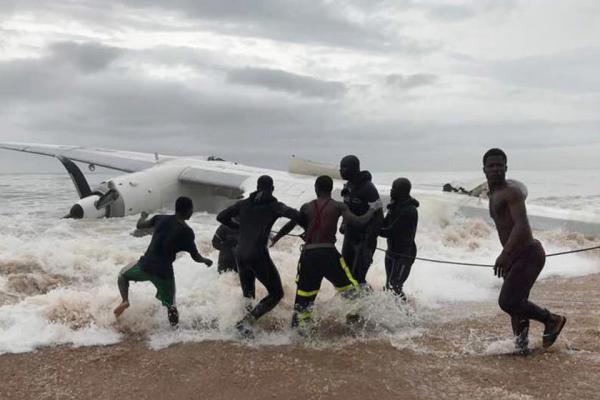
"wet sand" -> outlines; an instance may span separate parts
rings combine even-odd
[[[555,346],[547,351],[538,351],[527,357],[510,355],[510,325],[508,317],[499,312],[496,305],[476,303],[449,306],[435,311],[449,315],[443,322],[426,324],[422,335],[412,339],[412,346],[396,348],[385,340],[365,340],[325,349],[308,348],[301,345],[249,347],[227,342],[211,342],[180,344],[158,351],[150,350],[142,337],[130,337],[124,342],[113,346],[75,348],[60,346],[23,354],[7,354],[0,356],[0,399],[290,399],[540,399],[600,399],[600,274],[569,279],[548,279],[536,285],[531,297],[536,303],[568,316],[569,322]],[[541,345],[541,325],[533,323],[531,336],[533,348]]]

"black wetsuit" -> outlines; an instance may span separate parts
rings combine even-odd
[[[417,250],[415,242],[415,238],[418,221],[418,212],[419,202],[411,197],[402,201],[392,201],[388,206],[388,212],[384,220],[383,226],[380,232],[380,236],[387,238],[387,248],[385,257],[386,277],[386,289],[392,290],[396,294],[404,298],[403,286],[410,273],[411,268],[415,260]]]
[[[271,195],[266,195],[262,192],[253,192],[249,197],[236,203],[218,214],[217,221],[232,228],[238,227],[231,219],[237,216],[239,220],[239,236],[236,254],[238,269],[243,295],[248,298],[255,298],[255,279],[259,280],[265,287],[268,293],[251,312],[252,316],[257,319],[275,307],[283,296],[283,290],[281,280],[278,272],[270,257],[267,246],[270,233],[273,224],[281,216],[301,222],[300,213],[296,210],[285,205]]]
[[[234,229],[225,225],[221,224],[215,233],[212,240],[212,244],[215,249],[219,250],[218,267],[218,272],[221,273],[232,271],[237,272],[237,265],[235,257],[235,247],[237,246],[238,238],[238,229]]]
[[[377,239],[383,220],[383,213],[380,209],[374,215],[371,221],[366,226],[361,227],[345,224],[344,240],[342,250],[343,257],[350,267],[352,274],[360,284],[365,284],[368,270],[372,262],[373,255],[377,246]],[[379,193],[371,181],[371,174],[367,171],[361,171],[358,176],[354,181],[346,183],[342,191],[342,195],[351,212],[358,216],[365,214],[369,208],[369,203],[373,202],[380,199]]]
[[[533,242],[523,247],[512,256],[509,269],[504,277],[504,281],[499,296],[499,304],[500,308],[511,316],[511,320],[514,334],[518,335],[522,332],[524,328],[528,328],[530,319],[545,323],[550,315],[549,311],[538,306],[528,300],[531,289],[544,266],[546,257],[544,249],[539,241],[535,240]]]

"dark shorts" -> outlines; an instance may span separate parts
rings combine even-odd
[[[174,278],[161,278],[151,274],[142,270],[138,262],[132,266],[127,266],[121,271],[121,275],[125,277],[128,280],[137,282],[150,281],[157,289],[156,297],[164,306],[169,307],[175,304],[175,282]]]
[[[343,258],[337,250],[333,248],[321,248],[306,250],[302,252],[298,266],[297,285],[297,296],[307,298],[313,298],[318,294],[323,278],[331,282],[338,292],[343,292],[358,286],[357,282],[350,271]]]

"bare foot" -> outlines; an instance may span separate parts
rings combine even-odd
[[[113,311],[116,318],[117,318],[129,307],[129,303],[128,301],[124,301],[118,306]]]

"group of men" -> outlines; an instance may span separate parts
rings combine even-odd
[[[343,202],[332,199],[333,178],[320,175],[315,182],[316,198],[296,210],[277,200],[273,195],[275,189],[273,179],[265,174],[258,179],[256,191],[219,213],[216,219],[221,223],[213,239],[213,246],[219,250],[219,272],[238,271],[243,297],[254,300],[256,279],[266,288],[268,294],[253,307],[248,303],[246,315],[235,326],[243,337],[252,337],[254,322],[278,305],[284,294],[281,279],[268,250],[298,225],[304,229],[303,244],[298,264],[297,285],[292,324],[302,335],[313,331],[312,309],[323,279],[329,280],[343,297],[350,300],[372,291],[366,278],[380,236],[386,238],[388,246],[385,254],[386,288],[402,300],[406,300],[403,288],[416,257],[415,235],[417,230],[419,202],[411,197],[411,182],[404,177],[393,181],[385,217],[379,194],[368,171],[361,171],[359,159],[350,154],[340,161],[340,175],[346,182],[342,191]],[[494,273],[504,279],[498,304],[511,318],[517,351],[522,354],[528,353],[529,320],[533,319],[544,324],[543,346],[547,347],[553,344],[566,323],[566,318],[552,313],[528,301],[529,293],[545,263],[545,253],[540,243],[533,238],[525,207],[526,194],[522,186],[506,179],[507,156],[501,149],[490,149],[483,157],[484,170],[490,190],[490,214],[496,225],[503,249],[495,264]],[[212,261],[200,255],[195,244],[193,231],[186,223],[193,211],[192,200],[182,197],[177,200],[175,215],[158,215],[149,220],[144,212],[137,224],[137,229],[154,228],[153,237],[146,253],[134,264],[123,269],[117,280],[123,302],[113,311],[118,318],[129,305],[128,290],[130,281],[151,281],[157,289],[157,297],[168,310],[168,319],[173,326],[178,325],[178,314],[174,299],[175,285],[172,264],[178,251],[187,251],[195,261],[210,266]],[[291,220],[272,237],[271,230],[275,221],[282,217]],[[342,221],[339,231],[344,237],[341,255],[335,246],[340,217]],[[356,321],[359,316],[348,315],[348,322]]]

